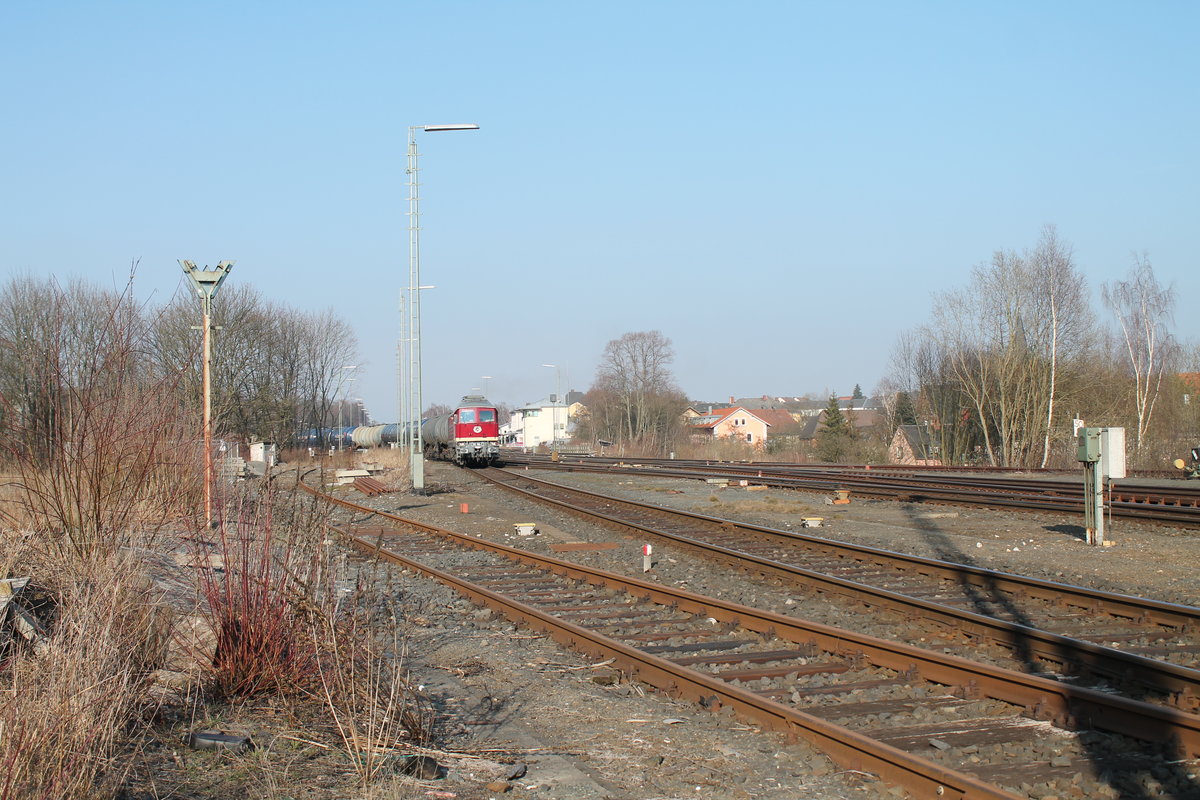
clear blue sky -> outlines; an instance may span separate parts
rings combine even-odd
[[[474,121],[480,132],[421,135],[423,280],[438,287],[424,295],[426,402],[452,402],[488,375],[493,398],[521,404],[554,391],[553,363],[566,366],[573,388],[587,389],[605,343],[629,331],[659,329],[675,343],[677,380],[692,398],[871,389],[885,373],[896,334],[925,320],[933,291],[966,283],[971,268],[999,249],[1032,247],[1044,223],[1055,223],[1093,286],[1125,276],[1134,252],[1147,251],[1160,278],[1178,290],[1177,334],[1195,340],[1200,289],[1200,111],[1200,6],[1194,3],[592,2],[5,2],[0,7],[0,266],[5,274],[85,276],[119,285],[132,259],[140,259],[139,292],[164,303],[179,284],[178,258],[238,261],[231,278],[302,310],[336,307],[358,331],[364,365],[354,390],[377,418],[394,419],[398,290],[407,283],[405,145],[408,125]]]

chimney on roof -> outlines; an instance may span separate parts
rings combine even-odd
[[[735,400],[736,399],[732,396],[730,396],[729,399],[729,403],[730,405],[734,404]]]

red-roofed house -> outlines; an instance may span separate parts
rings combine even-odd
[[[689,414],[687,424],[694,435],[715,439],[722,438],[733,438],[744,441],[757,447],[765,446],[769,424],[754,413],[739,406],[734,408],[715,409],[706,414],[693,416]]]

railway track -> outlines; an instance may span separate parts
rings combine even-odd
[[[1186,797],[1200,789],[1194,773],[1200,749],[1200,717],[1190,714],[768,612],[524,551],[401,518],[341,499],[327,499],[358,514],[377,513],[387,524],[344,526],[338,530],[361,550],[435,578],[522,625],[546,632],[562,644],[610,660],[627,675],[715,711],[729,710],[745,720],[808,739],[849,770],[869,771],[921,798],[1152,797]]]
[[[527,466],[548,470],[659,475],[663,477],[724,478],[749,481],[759,485],[828,493],[842,488],[862,497],[1003,509],[1048,511],[1072,514],[1083,514],[1082,481],[1046,478],[1002,477],[989,473],[934,473],[896,468],[815,466],[684,461],[660,459],[641,459],[634,462],[600,458],[561,457],[557,462],[548,457],[505,453],[506,463],[512,466]],[[1200,487],[1183,484],[1167,487],[1115,481],[1109,492],[1109,513],[1114,517],[1183,526],[1200,525]]]
[[[906,631],[911,640],[941,636],[956,640],[963,651],[974,651],[986,644],[1001,650],[992,656],[1011,668],[1094,686],[1192,711],[1200,707],[1200,609],[1047,581],[664,508],[585,491],[529,477],[524,471],[484,470],[477,475],[529,499],[626,532],[673,543],[730,566],[775,580],[782,580],[836,602],[893,615],[897,631]]]

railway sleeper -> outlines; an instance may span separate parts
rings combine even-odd
[[[768,640],[764,632],[767,628],[782,632],[792,639],[797,637],[791,632],[796,627],[815,628],[791,619],[630,579],[624,592],[612,589],[618,603],[673,594],[683,609],[698,605],[703,613],[728,624],[742,623],[744,632],[740,636],[714,643],[631,648],[616,641],[593,638],[594,635],[491,591],[462,584],[450,574],[435,569],[432,574],[459,587],[478,602],[489,602],[504,610],[504,613],[517,622],[550,632],[554,638],[590,654],[614,658],[620,668],[680,697],[701,701],[710,707],[735,711],[740,716],[758,721],[769,729],[804,731],[843,764],[865,766],[923,796],[1011,798],[1016,796],[1009,782],[1003,789],[984,784],[954,768],[937,767],[935,761],[956,748],[944,738],[962,729],[954,720],[921,730],[921,734],[937,732],[927,738],[926,746],[911,758],[885,743],[868,744],[874,740],[865,733],[880,715],[867,715],[858,731],[829,725],[798,707],[794,712],[690,667],[679,672],[654,652],[654,647],[665,647],[684,658],[705,659],[710,663],[778,663],[781,658],[808,659],[810,648],[800,648],[794,642]],[[826,653],[854,665],[867,660],[873,663],[846,672],[847,682],[831,682],[835,676],[817,673],[800,686],[794,677],[789,684],[778,688],[755,687],[758,691],[789,691],[788,701],[844,697],[847,703],[889,699],[869,692],[910,691],[913,697],[925,698],[930,706],[925,713],[936,713],[936,697],[946,693],[938,684],[955,683],[944,676],[947,660],[915,649],[873,639],[869,645],[855,644],[868,638],[816,625],[815,635],[800,634],[800,641],[817,641]],[[979,684],[980,694],[1009,691],[1001,687],[1008,686],[1018,695],[1031,679],[1011,674],[1002,678],[995,668],[984,670],[1002,682],[986,689]],[[1108,703],[1129,713],[1134,707],[1121,699],[1081,693],[1076,700],[1105,708]],[[616,577],[591,570],[593,585],[616,586]],[[1058,708],[1067,697],[1051,685],[1043,685],[1044,693]],[[1140,736],[1167,731],[1162,722],[1137,726]],[[902,736],[905,718],[884,726],[892,736]],[[889,652],[904,652],[904,665],[886,666]],[[412,568],[431,570],[396,553],[387,556]],[[1006,760],[1011,776],[1018,776],[1023,772],[1007,753],[998,754]],[[1140,714],[1162,715],[1151,707],[1138,704]],[[494,545],[490,548],[497,553],[518,553],[510,548]],[[993,725],[991,730],[1027,727],[1015,721],[1010,726]],[[563,579],[563,589],[578,585],[577,579]],[[585,575],[585,568],[572,564],[573,574]],[[929,737],[947,746],[946,750],[928,743]],[[914,672],[922,678],[921,685],[912,686]],[[1200,752],[1196,741],[1188,745],[1190,753]],[[376,549],[373,542],[364,543],[369,551]],[[453,555],[439,552],[440,559],[452,558]],[[972,680],[959,684],[970,688]],[[978,743],[965,745],[985,749]]]
[[[841,566],[827,568],[826,573],[850,569],[857,579],[852,583],[875,582],[894,594],[952,609],[1023,625],[1037,618],[1037,625],[1054,632],[1056,615],[1040,613],[1027,606],[1032,600],[1077,609],[1091,619],[1107,619],[1158,616],[1161,612],[1120,613],[1119,609],[1110,609],[1097,599],[1065,599],[1069,596],[1053,584],[1015,589],[996,583],[997,579],[1009,580],[1015,576],[975,576],[968,573],[953,581],[940,577],[936,582],[942,589],[914,588],[904,580],[900,587],[894,584],[895,577],[915,574],[911,567],[915,563],[918,571],[932,572],[936,566],[906,561],[907,568],[901,569],[888,564],[881,572],[877,558],[857,550],[850,553],[829,553],[817,559],[807,556],[783,556],[772,560],[805,565],[811,569],[832,559]],[[747,526],[736,527],[730,520],[718,520],[697,515],[685,515],[692,521],[691,528],[680,534],[690,540],[694,536],[710,541],[716,540],[728,549],[745,552],[758,547],[737,539],[768,534],[783,537],[793,543],[813,539],[802,535]],[[858,603],[867,608],[879,608],[878,602],[864,601],[857,588],[826,585],[812,586],[808,581],[802,580],[795,584],[800,595],[807,597],[814,591],[829,601]],[[1145,682],[1129,684],[1134,696],[1165,697],[1187,681],[1187,677],[1167,677],[1164,684],[1157,677]],[[570,499],[563,502],[587,504],[600,496],[550,484],[540,484],[532,500],[551,501],[551,495]],[[752,574],[761,574],[773,583],[781,577],[777,571],[760,564],[749,569]],[[1167,651],[1173,663],[1189,668],[1197,659],[1179,658],[1186,650]],[[621,508],[638,508],[639,520],[646,520],[651,509],[632,502],[621,502]],[[1091,664],[1106,657],[1094,652],[1084,652],[1077,658],[1082,664]],[[656,525],[683,531],[677,524],[662,521],[662,515],[673,513],[663,509],[652,509],[660,518]],[[1006,645],[1012,653],[1025,646],[1019,633]],[[738,557],[725,553],[715,560],[738,566]],[[696,525],[707,520],[716,534],[694,531]],[[1037,650],[1060,650],[1056,644],[1037,643]],[[1105,670],[1087,668],[1076,670],[1081,674],[1105,674]],[[890,597],[887,601],[896,610],[904,604]],[[819,545],[806,542],[806,546],[822,548],[833,546],[823,541]],[[1109,636],[1104,648],[1111,649],[1111,643],[1122,640]],[[953,593],[965,590],[972,594],[956,597]],[[1178,618],[1178,608],[1167,612]],[[945,564],[940,569],[953,568],[957,565]],[[946,621],[947,627],[961,623]],[[731,533],[732,529],[740,532],[736,538]],[[575,506],[577,512],[582,513],[582,506]],[[875,581],[873,575],[885,576]],[[1001,639],[1008,634],[1001,630]],[[1075,592],[1075,587],[1065,587]]]

